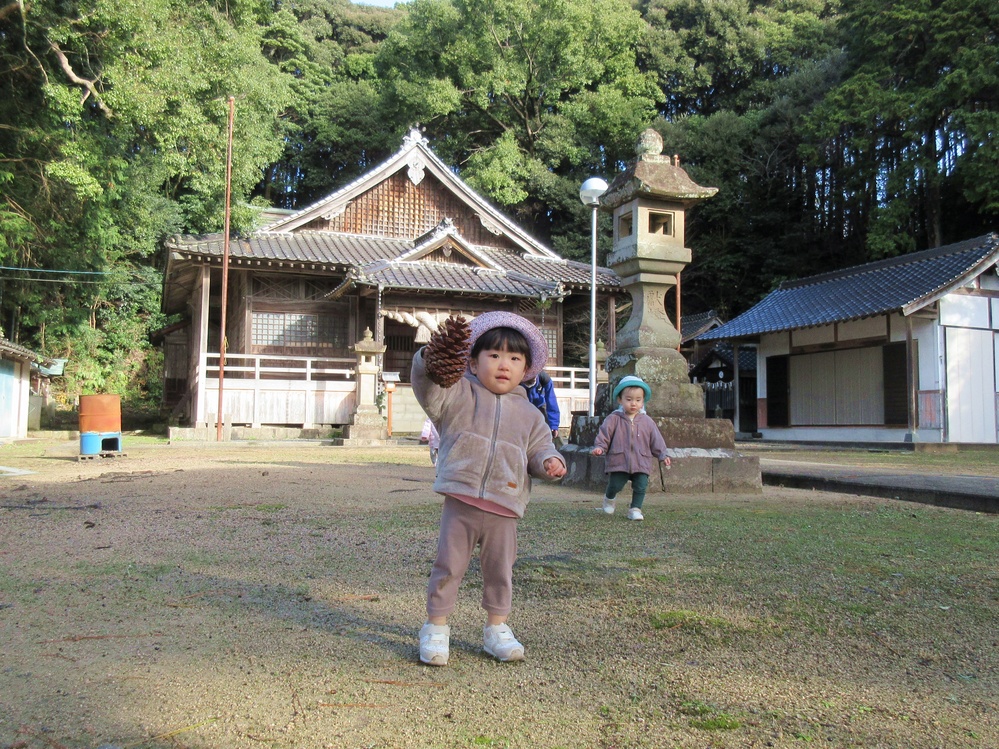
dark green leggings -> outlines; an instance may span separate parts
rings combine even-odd
[[[644,501],[649,481],[649,475],[644,473],[610,472],[605,496],[610,499],[614,499],[618,493],[630,480],[632,484],[632,498],[630,507],[641,509]]]

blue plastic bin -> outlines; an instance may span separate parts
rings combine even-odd
[[[121,432],[83,432],[80,436],[80,453],[83,455],[97,455],[103,452],[121,452]]]

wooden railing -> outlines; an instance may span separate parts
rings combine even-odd
[[[553,383],[556,388],[571,390],[588,389],[589,383],[589,373],[587,369],[572,367],[547,367],[546,371],[552,379]]]
[[[242,379],[257,379],[270,378],[311,381],[332,379],[349,380],[353,378],[356,357],[333,357],[327,358],[263,355],[252,355],[228,353],[226,357],[224,376],[239,373]],[[204,357],[204,371],[217,375],[220,368],[218,353],[206,353]],[[253,377],[246,377],[246,373],[250,373]]]
[[[320,424],[349,424],[357,405],[354,380],[356,359],[352,357],[295,357],[236,354],[226,354],[223,382],[223,419],[231,424],[300,426],[308,428]],[[551,367],[546,370],[552,378],[560,408],[562,426],[569,427],[572,412],[588,409],[588,373],[586,369],[570,367]],[[198,380],[195,387],[199,390],[195,418],[196,422],[213,424],[218,406],[220,354],[204,353],[200,370],[206,375]]]
[[[348,424],[356,408],[354,373],[355,358],[337,357],[328,358],[261,355],[227,354],[222,383],[223,400],[222,417],[227,423],[257,427],[264,425],[312,427],[317,424]],[[195,419],[200,423],[215,423],[219,394],[219,353],[206,353],[202,355],[201,369],[207,376],[200,380]]]

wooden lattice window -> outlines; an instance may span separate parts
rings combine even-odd
[[[281,312],[254,312],[252,316],[252,344],[259,347],[312,348],[326,347],[346,351],[349,345],[348,334],[348,323],[349,319],[347,315]]]
[[[557,365],[558,338],[558,329],[547,327],[539,327],[540,330],[548,345],[550,357],[547,365]]]
[[[334,287],[334,283],[328,279],[305,278],[286,278],[258,275],[253,278],[252,294],[255,298],[262,299],[286,301],[321,301]]]
[[[297,279],[293,279],[261,276],[255,276],[253,280],[253,296],[284,301],[298,300],[300,291]]]

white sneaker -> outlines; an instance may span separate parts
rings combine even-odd
[[[615,510],[615,500],[604,496],[603,499],[602,510],[607,514],[613,514]]]
[[[446,625],[433,625],[428,622],[424,624],[419,633],[420,645],[420,659],[423,663],[434,666],[444,666],[448,664],[450,627]]]
[[[489,625],[483,628],[484,650],[490,655],[503,662],[524,660],[524,647],[514,636],[509,626],[505,624]]]
[[[635,521],[640,521],[644,520],[644,516],[640,508],[633,507],[628,509],[628,519]]]

